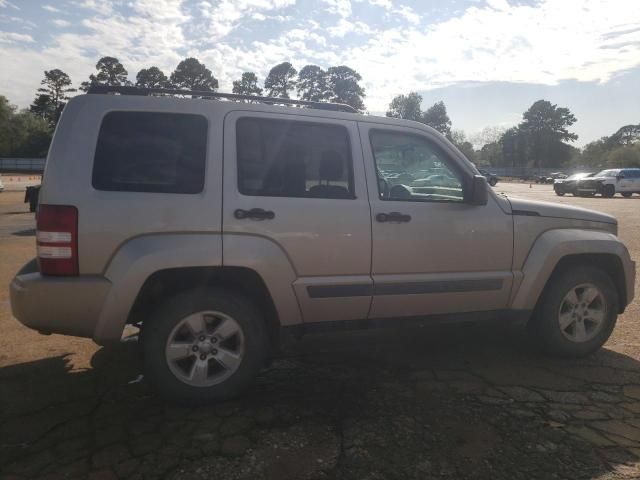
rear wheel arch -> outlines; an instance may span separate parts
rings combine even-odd
[[[147,278],[140,289],[133,304],[127,320],[127,324],[137,324],[148,319],[153,310],[154,306],[169,297],[193,290],[205,288],[222,288],[235,292],[253,303],[256,308],[262,313],[272,347],[277,347],[279,338],[280,320],[276,307],[270,292],[261,276],[254,270],[244,267],[210,267],[201,267],[170,268],[156,271]]]

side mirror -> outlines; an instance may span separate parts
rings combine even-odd
[[[471,189],[469,197],[469,203],[473,205],[486,205],[488,202],[488,185],[487,181],[485,177],[480,175],[475,175],[471,184]]]

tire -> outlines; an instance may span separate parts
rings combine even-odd
[[[565,192],[563,188],[561,187],[559,187],[555,189],[555,192],[557,196],[564,196],[565,194]]]
[[[628,198],[632,196],[632,192],[624,192],[620,194],[622,195],[622,196],[626,198]]]
[[[605,185],[603,189],[603,191],[602,195],[607,198],[612,198],[615,194],[615,187],[612,185]]]
[[[496,178],[490,178],[489,182],[488,182],[491,187],[495,187],[498,182]]]
[[[528,327],[540,347],[548,353],[559,356],[577,358],[593,353],[605,343],[611,334],[616,323],[618,311],[618,294],[610,277],[599,268],[588,266],[575,266],[555,274],[549,281],[539,301]],[[591,303],[578,301],[577,316],[572,316],[571,304],[575,302],[567,301],[572,290],[579,301],[582,295],[589,295],[594,287],[599,294]],[[581,319],[581,310],[585,311],[582,303],[587,303],[588,314]],[[598,311],[602,311],[600,323],[594,321]],[[565,329],[561,327],[561,322],[565,322]],[[581,323],[585,328],[578,328]]]
[[[232,291],[215,288],[204,288],[179,294],[160,304],[155,315],[143,323],[142,347],[145,376],[156,390],[169,401],[185,405],[201,405],[236,397],[246,389],[266,362],[269,342],[265,324],[259,312],[248,299]],[[174,360],[168,360],[172,344],[175,355]],[[220,363],[224,358],[227,368]],[[219,329],[224,324],[225,332]],[[191,319],[187,324],[186,318]]]

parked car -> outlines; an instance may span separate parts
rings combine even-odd
[[[549,184],[553,184],[556,179],[563,179],[567,178],[567,175],[561,172],[554,172],[548,175],[544,175],[535,177],[535,179],[536,183]]]
[[[2,181],[1,174],[0,177],[0,192],[1,194],[4,190],[4,185]]]
[[[594,175],[594,173],[576,173],[564,179],[558,179],[554,180],[554,191],[558,196],[562,196],[570,192],[573,196],[581,194],[578,190],[578,181],[582,179],[590,177]],[[589,192],[586,192],[582,195],[589,195]]]
[[[489,185],[493,187],[497,184],[499,180],[498,176],[488,171],[481,169],[479,169],[480,174],[484,176],[489,184]]]
[[[36,212],[38,204],[39,193],[42,186],[39,185],[35,186],[26,186],[25,192],[24,203],[29,203],[30,212]]]
[[[624,197],[630,197],[634,193],[640,194],[640,168],[628,168],[626,169],[609,169],[596,173],[592,177],[583,179],[578,182],[578,189],[582,192],[587,192],[591,194],[599,194],[604,197],[611,198],[618,192]]]
[[[476,169],[442,134],[427,126],[399,119],[361,115],[346,106],[282,100],[309,108],[147,95],[145,91],[124,87],[93,87],[89,94],[73,97],[62,113],[48,158],[37,215],[37,257],[18,272],[10,286],[12,313],[23,324],[41,332],[90,337],[99,345],[120,341],[126,323],[139,326],[145,379],[167,399],[195,405],[241,394],[275,350],[282,330],[309,333],[319,329],[405,324],[415,319],[447,321],[504,319],[526,322],[534,339],[550,353],[574,358],[596,351],[609,338],[618,316],[634,297],[635,265],[617,234],[617,219],[604,213],[563,205],[513,198],[495,193]],[[409,171],[446,174],[456,182],[445,187],[397,180]],[[380,164],[397,173],[396,179],[380,174]]]

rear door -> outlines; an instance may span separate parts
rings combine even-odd
[[[366,318],[371,300],[371,220],[357,127],[355,122],[298,115],[235,111],[226,115],[224,137],[224,191],[223,232],[259,236],[277,244],[289,258],[298,278],[293,285],[305,322],[333,321]]]

